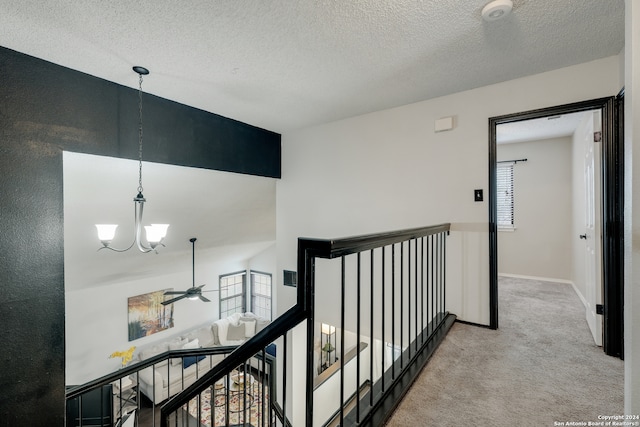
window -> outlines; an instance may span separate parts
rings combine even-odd
[[[269,274],[251,271],[251,290],[252,312],[258,316],[271,320],[272,318],[271,300],[272,288],[272,276]]]
[[[246,273],[244,272],[220,276],[220,318],[223,318],[235,313],[241,313],[245,312],[245,283]]]
[[[496,171],[497,191],[497,225],[499,229],[514,229],[514,197],[513,192],[514,188],[513,171],[514,162],[505,162],[503,163],[498,163]]]

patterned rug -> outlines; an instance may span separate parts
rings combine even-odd
[[[229,399],[229,425],[237,424],[244,425],[246,415],[246,424],[257,426],[263,425],[262,419],[263,409],[265,414],[264,424],[269,425],[269,397],[268,388],[265,387],[263,397],[263,388],[261,382],[253,379],[245,392],[241,386],[234,384],[227,394],[227,388],[216,384],[214,391],[213,417],[211,409],[211,387],[201,394],[200,405],[200,424],[207,427],[226,426],[226,410],[227,395]],[[189,403],[189,414],[198,420],[198,403],[196,398]]]

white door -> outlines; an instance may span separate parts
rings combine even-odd
[[[601,111],[594,111],[589,121],[585,135],[585,200],[586,204],[585,217],[586,228],[584,234],[579,237],[585,241],[586,318],[596,345],[602,346],[603,328],[603,316],[596,313],[596,305],[602,304],[601,259],[600,194],[600,157],[599,142],[595,142],[601,134]]]

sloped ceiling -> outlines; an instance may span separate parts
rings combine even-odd
[[[134,247],[125,254],[101,249],[94,223],[118,224],[116,237],[112,243],[113,248],[126,248],[132,243],[134,235],[134,205],[132,201],[137,191],[138,161],[64,152],[64,201],[65,287],[67,292],[152,276],[161,276],[176,272],[184,272],[184,282],[175,285],[176,289],[185,289],[192,285],[192,248],[189,238],[196,237],[195,269],[197,277],[202,277],[202,263],[234,264],[246,261],[273,245],[275,240],[275,179],[232,173],[143,162],[145,199],[143,225],[154,223],[170,223],[164,247],[159,248],[157,255],[153,253],[143,254]],[[216,283],[208,283],[212,289],[218,288]]]
[[[170,0],[109,1],[89,0],[26,0],[18,1],[0,0],[0,45],[127,86],[137,87],[137,78],[130,66],[142,65],[152,70],[143,87],[147,92],[277,132],[286,131],[418,101],[618,54],[624,43],[624,0],[514,0],[514,11],[504,19],[488,24],[479,15],[487,0],[371,0],[349,1],[323,0],[196,0],[185,2]]]

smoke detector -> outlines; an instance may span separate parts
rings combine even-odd
[[[513,4],[511,0],[494,0],[487,4],[482,10],[481,14],[484,20],[489,22],[498,20],[502,18],[507,16],[511,11],[513,7]]]

